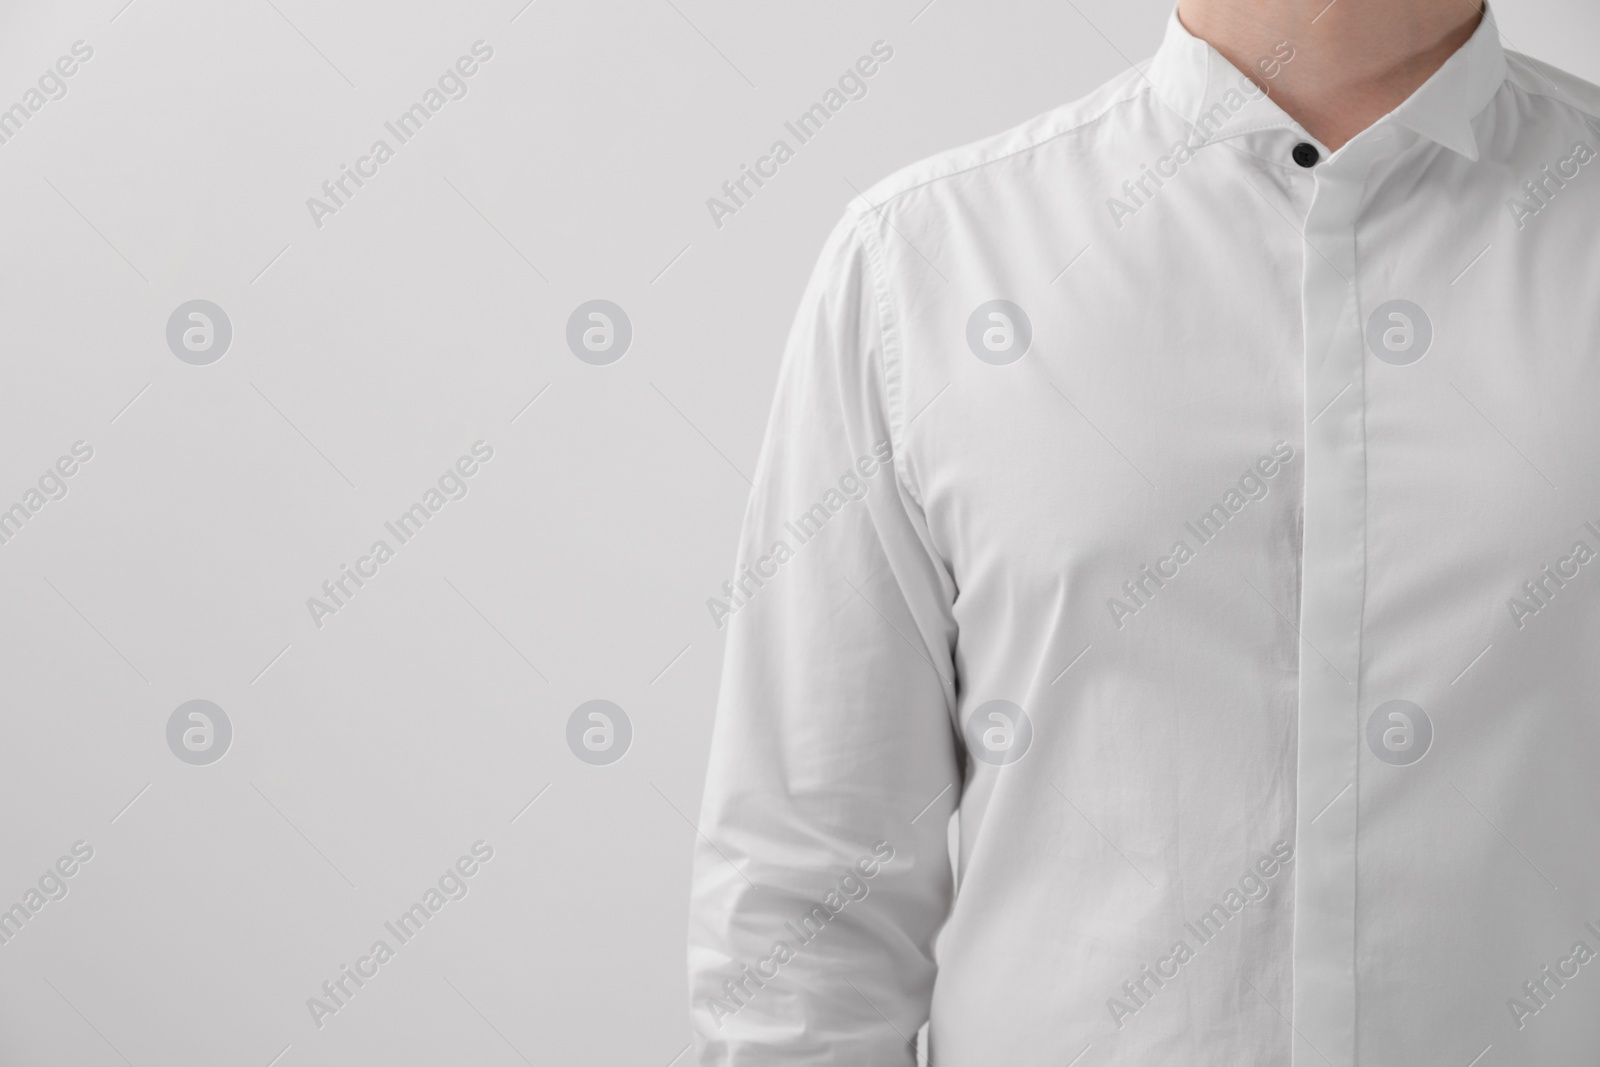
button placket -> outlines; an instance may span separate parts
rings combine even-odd
[[[1362,729],[1359,713],[1360,650],[1366,567],[1366,515],[1363,334],[1356,287],[1355,232],[1369,169],[1383,138],[1358,139],[1315,171],[1316,187],[1305,224],[1302,318],[1304,333],[1305,504],[1300,625],[1298,793],[1294,975],[1294,1067],[1354,1065],[1356,1039],[1355,923],[1358,766]]]

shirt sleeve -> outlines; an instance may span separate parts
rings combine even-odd
[[[781,1064],[912,1064],[916,1031],[927,1018],[935,971],[933,944],[954,895],[945,830],[961,787],[961,751],[955,726],[953,582],[934,545],[895,448],[892,386],[898,375],[886,288],[879,283],[880,252],[853,211],[831,234],[807,289],[787,344],[775,401],[741,535],[735,576],[709,608],[727,632],[726,655],[694,862],[689,955],[692,1012],[701,1064],[729,1067]]]

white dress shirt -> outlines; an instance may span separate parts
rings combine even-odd
[[[1503,49],[1490,19],[1402,106],[1332,154],[1174,17],[1152,62],[1012,131],[912,166],[858,199],[828,240],[789,339],[733,581],[708,607],[727,634],[726,662],[696,859],[689,969],[700,1057],[704,1064],[909,1064],[924,1021],[938,1067],[1220,1067],[1594,1064],[1600,1050],[1600,374],[1600,90]],[[1287,41],[1259,66],[1266,84],[1296,52]],[[959,811],[954,874],[946,829]]]

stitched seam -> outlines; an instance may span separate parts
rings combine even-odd
[[[856,233],[867,256],[873,298],[876,306],[882,357],[881,373],[894,467],[901,483],[918,507],[925,510],[921,494],[911,480],[905,461],[904,441],[905,435],[902,365],[900,334],[890,298],[883,250],[867,222],[866,214],[857,208],[854,212]]]
[[[1136,102],[1152,92],[1147,83],[1136,92],[1112,101],[1099,113],[1072,126],[1031,142],[1013,151],[947,173],[934,176],[888,195],[878,204],[873,206],[880,209],[892,201],[924,187],[955,178],[1041,148],[1055,140],[1084,129],[1109,117],[1113,111],[1122,105]]]
[[[1593,128],[1596,120],[1600,120],[1600,112],[1590,111],[1573,100],[1551,81],[1552,90],[1521,85],[1509,76],[1505,82],[1512,90],[1526,95],[1550,100],[1585,120],[1585,124]],[[1533,61],[1514,53],[1507,53],[1508,61],[1513,54],[1538,76],[1549,80],[1547,75],[1537,69]],[[1492,104],[1492,97],[1483,110],[1487,110]]]

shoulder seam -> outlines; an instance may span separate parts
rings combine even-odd
[[[869,214],[889,223],[884,211],[893,201],[924,187],[948,180],[1037,149],[1059,138],[1091,126],[1108,117],[1121,106],[1138,101],[1151,90],[1147,79],[1137,89],[1111,100],[1098,112],[1070,126],[1034,140],[1012,151],[934,176],[897,190],[875,205],[864,192],[853,199],[847,212],[866,256],[873,299],[877,312],[879,338],[882,348],[882,381],[894,468],[903,487],[918,508],[925,507],[922,495],[905,460],[905,402],[901,340],[895,315],[885,253]]]
[[[1531,70],[1548,84],[1548,88],[1525,85],[1510,77],[1505,80],[1514,90],[1528,95],[1550,100],[1577,114],[1592,120],[1600,120],[1600,110],[1592,110],[1582,105],[1554,83],[1541,68],[1548,67],[1558,73],[1566,73],[1525,55],[1507,51],[1508,65],[1513,58],[1523,64],[1525,69]]]
[[[854,212],[853,227],[866,255],[882,353],[882,379],[892,455],[891,461],[901,484],[919,508],[924,507],[921,495],[912,481],[903,461],[905,432],[902,373],[899,334],[894,317],[882,248],[866,223],[864,213]]]
[[[872,204],[863,193],[859,199],[875,210],[886,206],[892,201],[926,186],[958,177],[969,172],[986,167],[1039,148],[1055,140],[1088,127],[1106,118],[1119,106],[1137,101],[1151,91],[1147,82],[1136,91],[1111,101],[1100,112],[1073,125],[1031,142],[1010,152],[916,182],[887,196],[878,204]]]

